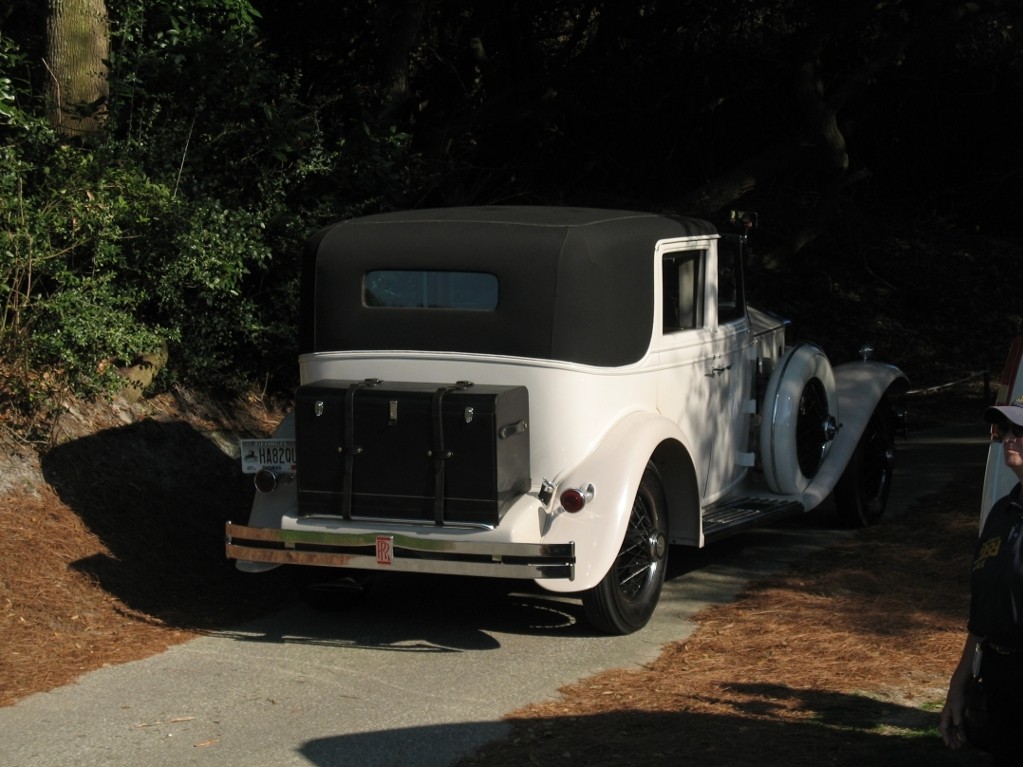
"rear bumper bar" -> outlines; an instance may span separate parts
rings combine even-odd
[[[276,564],[294,564],[344,568],[526,579],[573,579],[575,564],[574,543],[556,544],[495,543],[423,538],[400,534],[382,533],[341,533],[257,528],[227,522],[226,527],[226,557],[242,561]]]

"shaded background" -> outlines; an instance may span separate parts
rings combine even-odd
[[[5,169],[33,211],[60,209],[61,200],[96,197],[116,212],[116,237],[109,223],[38,255],[34,331],[0,333],[9,360],[26,347],[30,366],[58,368],[76,385],[109,360],[123,359],[161,338],[168,341],[171,360],[157,385],[180,382],[230,390],[256,386],[288,393],[295,382],[296,281],[301,244],[311,231],[339,218],[397,208],[491,203],[596,205],[697,215],[722,223],[733,208],[759,212],[749,284],[753,303],[793,319],[793,336],[818,340],[837,362],[851,358],[865,340],[926,386],[1002,365],[1005,347],[1023,324],[1014,300],[1023,115],[1022,4],[1010,1],[898,0],[877,2],[538,0],[487,3],[464,0],[74,0],[109,13],[109,97],[96,107],[105,118],[99,134],[46,143],[18,123],[45,111],[48,11],[71,0],[1,0],[0,20],[14,119],[0,128],[30,171]],[[94,206],[47,227],[48,237],[94,215]],[[76,282],[94,287],[99,274],[107,281],[60,303],[56,300]],[[13,265],[0,276],[17,289]]]

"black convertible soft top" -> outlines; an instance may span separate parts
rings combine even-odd
[[[717,234],[710,222],[628,211],[556,207],[501,206],[422,210],[374,215],[343,221],[321,230],[309,240],[303,262],[299,351],[387,350],[455,351],[559,360],[602,366],[618,366],[636,362],[646,353],[653,327],[654,246],[660,239]],[[371,307],[365,299],[365,275],[379,270],[482,273],[494,275],[499,287],[497,305],[488,311],[466,311],[450,308]]]

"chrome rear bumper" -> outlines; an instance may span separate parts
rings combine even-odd
[[[546,545],[443,540],[388,533],[339,533],[258,528],[227,522],[226,529],[226,557],[244,561],[278,564],[295,564],[345,568],[525,579],[556,578],[573,580],[575,559],[574,543]]]

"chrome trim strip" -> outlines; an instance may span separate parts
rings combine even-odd
[[[424,519],[379,517],[368,516],[352,513],[351,522],[370,523],[384,523],[388,525],[401,525],[421,528],[424,524]],[[487,523],[478,523],[462,521],[451,522],[446,520],[443,526],[445,529],[468,530],[495,530],[495,525]],[[317,520],[338,521],[343,519],[340,515],[316,514],[301,515],[303,520]],[[432,520],[426,524],[432,524]]]
[[[245,561],[426,573],[529,579],[546,578],[574,579],[575,562],[574,543],[558,544],[498,543],[426,539],[399,534],[353,533],[337,533],[256,528],[227,522],[225,529],[227,557]],[[376,558],[377,541],[381,538],[389,539],[393,555],[388,563],[382,564]]]

